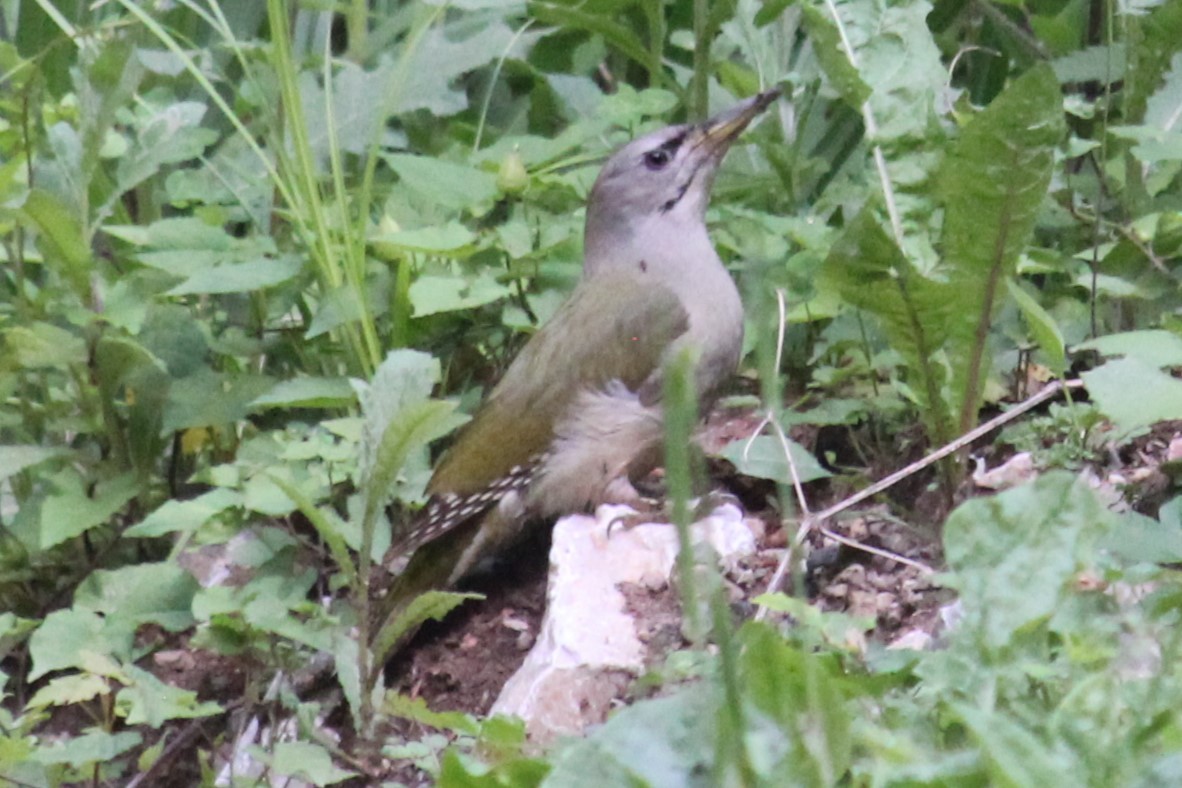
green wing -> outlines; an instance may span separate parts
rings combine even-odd
[[[638,275],[602,274],[582,281],[569,298],[521,351],[493,392],[438,465],[427,490],[432,494],[453,493],[461,496],[482,490],[549,447],[555,424],[580,390],[599,388],[616,379],[633,391],[659,371],[665,349],[688,329],[688,315],[673,292]]]

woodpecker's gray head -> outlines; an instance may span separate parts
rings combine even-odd
[[[666,225],[673,234],[679,227],[701,226],[716,171],[730,146],[747,125],[781,94],[777,88],[759,94],[702,123],[671,126],[632,141],[615,152],[604,166],[592,190],[587,207],[585,244],[589,266],[627,242],[632,235]]]

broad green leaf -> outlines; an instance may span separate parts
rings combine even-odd
[[[421,198],[445,208],[463,210],[491,202],[497,195],[496,178],[494,174],[468,166],[425,156],[398,153],[384,154],[384,160],[398,175],[402,184]]]
[[[28,680],[35,680],[41,676],[56,670],[87,667],[87,653],[110,655],[122,660],[130,657],[134,628],[123,621],[110,621],[91,611],[70,609],[64,609],[50,613],[29,639],[29,653],[33,664]]]
[[[1052,472],[1022,486],[991,497],[973,499],[959,506],[949,517],[944,527],[945,554],[952,573],[949,583],[959,591],[964,613],[963,625],[990,647],[1000,650],[1021,632],[1048,620],[1073,591],[1072,583],[1078,572],[1094,568],[1099,555],[1098,544],[1114,533],[1114,519],[1085,482],[1065,472]]]
[[[1171,515],[1176,516],[1179,507],[1176,503],[1172,511],[1163,506],[1160,515],[1160,521],[1132,511],[1120,513],[1118,525],[1108,546],[1115,554],[1131,562],[1172,563],[1182,561],[1182,524],[1170,520]]]
[[[1051,62],[1056,78],[1062,83],[1073,83],[1096,82],[1102,85],[1117,82],[1123,79],[1127,62],[1126,47],[1123,42],[1116,42],[1111,46],[1093,46],[1070,53]]]
[[[872,92],[871,87],[864,82],[842,45],[842,33],[832,17],[824,10],[824,6],[805,4],[802,8],[809,33],[814,45],[818,60],[829,81],[848,105],[859,111]]]
[[[1122,356],[1134,359],[1155,367],[1182,366],[1182,337],[1172,332],[1160,329],[1146,329],[1148,330],[1128,331],[1104,336],[1084,342],[1076,347],[1080,350],[1094,349],[1105,357]]]
[[[172,562],[134,564],[111,570],[97,570],[87,577],[75,592],[74,607],[78,610],[91,610],[107,617],[125,619],[133,624],[154,623],[169,631],[176,632],[191,626],[194,622],[191,612],[192,600],[198,588],[197,582],[189,572]]]
[[[17,366],[28,369],[62,368],[72,364],[85,364],[87,356],[84,341],[73,333],[57,326],[43,322],[33,322],[26,326],[16,326],[9,328],[2,333],[6,354]]]
[[[69,450],[63,448],[22,445],[0,445],[0,482],[28,468],[34,467],[48,460],[69,455]]]
[[[391,424],[403,418],[408,409],[426,401],[440,376],[439,362],[425,353],[404,349],[390,352],[379,366],[361,398],[361,409],[365,420],[359,471],[363,487],[369,483],[379,459],[379,448],[385,440]]]
[[[344,770],[334,765],[328,751],[322,745],[305,741],[279,742],[274,745],[273,755],[264,755],[263,760],[270,763],[276,773],[307,781],[316,786],[332,785],[356,776],[355,772]]]
[[[301,269],[301,261],[292,255],[237,263],[217,265],[204,268],[193,273],[183,282],[167,291],[166,295],[218,294],[227,293],[254,292],[283,283],[297,276]]]
[[[89,495],[84,480],[70,469],[52,478],[56,491],[45,498],[41,506],[40,519],[40,549],[47,549],[80,535],[97,526],[105,524],[135,496],[140,488],[133,474],[125,474],[100,485]]]
[[[250,403],[273,386],[273,381],[266,377],[243,373],[236,375],[217,373],[206,369],[174,382],[170,389],[168,399],[165,404],[162,428],[165,432],[174,432],[188,428],[232,424],[245,418],[250,411]]]
[[[793,483],[793,476],[784,454],[784,447],[777,438],[769,436],[758,436],[751,440],[744,439],[732,441],[721,454],[734,464],[740,473],[785,484]],[[797,477],[802,483],[830,476],[811,453],[794,441],[788,440],[788,446]]]
[[[618,710],[605,724],[583,739],[573,742],[554,756],[552,769],[543,786],[674,786],[709,785],[710,768],[717,745],[720,700],[718,692],[710,682],[701,682],[684,687],[671,696],[654,699]]]
[[[1083,764],[1071,757],[1065,741],[1048,741],[1010,715],[962,703],[953,703],[948,711],[965,729],[979,749],[985,761],[989,784],[1029,788],[1040,788],[1061,783],[1063,775],[1078,774]]]
[[[651,53],[632,28],[616,20],[608,7],[598,8],[594,5],[580,6],[565,5],[553,2],[535,2],[529,4],[530,14],[543,23],[568,28],[581,29],[602,36],[609,45],[635,61],[651,73],[661,72],[661,64],[653,61]]]
[[[399,252],[422,253],[458,258],[469,256],[475,249],[476,237],[468,228],[457,222],[452,222],[445,225],[406,230],[376,233],[368,237],[367,241],[388,260],[397,257]]]
[[[127,537],[151,538],[178,531],[188,533],[194,531],[212,518],[228,510],[242,505],[242,494],[237,491],[224,488],[215,488],[189,500],[169,500],[152,512],[140,522],[125,531]]]
[[[520,8],[520,4],[513,2],[499,7],[495,13],[460,17],[458,24],[433,26],[416,42],[417,46],[409,53],[403,69],[388,71],[389,75],[403,77],[396,83],[386,79],[386,89],[393,94],[393,112],[402,113],[425,109],[437,116],[453,115],[468,108],[467,92],[461,86],[453,87],[453,83],[465,73],[503,57],[525,57],[538,33],[522,31],[517,33],[501,18],[505,10]]]
[[[1182,419],[1182,381],[1135,357],[1127,357],[1106,363],[1082,375],[1089,394],[1099,410],[1124,434],[1163,421]]]
[[[198,700],[196,692],[175,687],[166,684],[147,671],[130,664],[125,669],[133,683],[119,691],[116,700],[116,710],[129,726],[145,724],[153,728],[160,728],[164,722],[174,719],[189,719],[213,715],[223,712],[222,706],[214,702],[202,702]]]
[[[797,780],[808,785],[824,786],[837,784],[846,773],[851,759],[850,717],[832,668],[816,656],[790,646],[770,628],[762,625],[749,625],[743,629],[742,672],[744,686],[753,704],[777,723],[777,730],[788,737],[788,750],[778,754],[781,768],[791,768]]]
[[[34,756],[37,761],[46,765],[67,764],[77,768],[111,761],[140,744],[142,740],[140,733],[129,731],[111,733],[96,731],[89,733],[43,745],[36,750]]]
[[[472,309],[510,296],[513,292],[509,287],[498,282],[490,272],[483,272],[475,278],[455,276],[449,277],[427,275],[418,278],[411,285],[409,294],[416,318],[444,312]]]
[[[342,408],[347,407],[357,398],[347,379],[340,378],[301,377],[280,382],[264,394],[254,399],[248,406],[252,408]]]

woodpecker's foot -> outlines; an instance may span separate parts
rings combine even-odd
[[[641,499],[637,502],[628,504],[626,508],[618,505],[604,505],[596,511],[596,520],[602,523],[606,518],[606,535],[610,537],[612,530],[617,527],[629,529],[642,524],[668,524],[673,522],[673,514],[671,502],[667,501],[663,503],[650,499]],[[741,503],[733,494],[720,490],[715,490],[690,501],[690,522],[697,522],[709,516],[722,506],[731,505],[742,511]]]

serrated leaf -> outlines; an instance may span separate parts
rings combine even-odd
[[[75,674],[52,679],[46,686],[38,690],[27,703],[27,708],[41,708],[49,706],[61,706],[88,701],[100,696],[110,694],[111,688],[107,680],[101,676],[90,674]]]
[[[394,646],[408,633],[413,631],[423,623],[429,620],[441,620],[452,610],[469,599],[484,599],[480,594],[437,591],[428,591],[417,596],[392,619],[384,622],[374,637],[371,650],[376,659],[380,661],[385,660]]]
[[[146,725],[158,729],[164,722],[174,719],[190,719],[222,713],[222,707],[217,703],[199,701],[195,692],[174,687],[164,683],[147,671],[130,664],[126,669],[133,683],[119,691],[116,700],[116,710],[125,720],[128,725]]]
[[[480,725],[472,715],[461,712],[435,712],[428,708],[425,699],[418,697],[410,697],[394,691],[388,691],[381,706],[384,713],[420,724],[460,734],[475,735],[480,732]]]
[[[1065,134],[1060,89],[1053,72],[1046,64],[1034,67],[1016,80],[967,125],[945,160],[940,173],[940,186],[944,199],[943,252],[951,289],[957,293],[961,308],[951,314],[949,356],[953,361],[953,395],[962,433],[974,426],[984,389],[983,376],[990,367],[987,350],[988,329],[1005,280],[1014,275],[1018,260],[1031,238],[1037,213],[1047,194],[1057,146]]]

